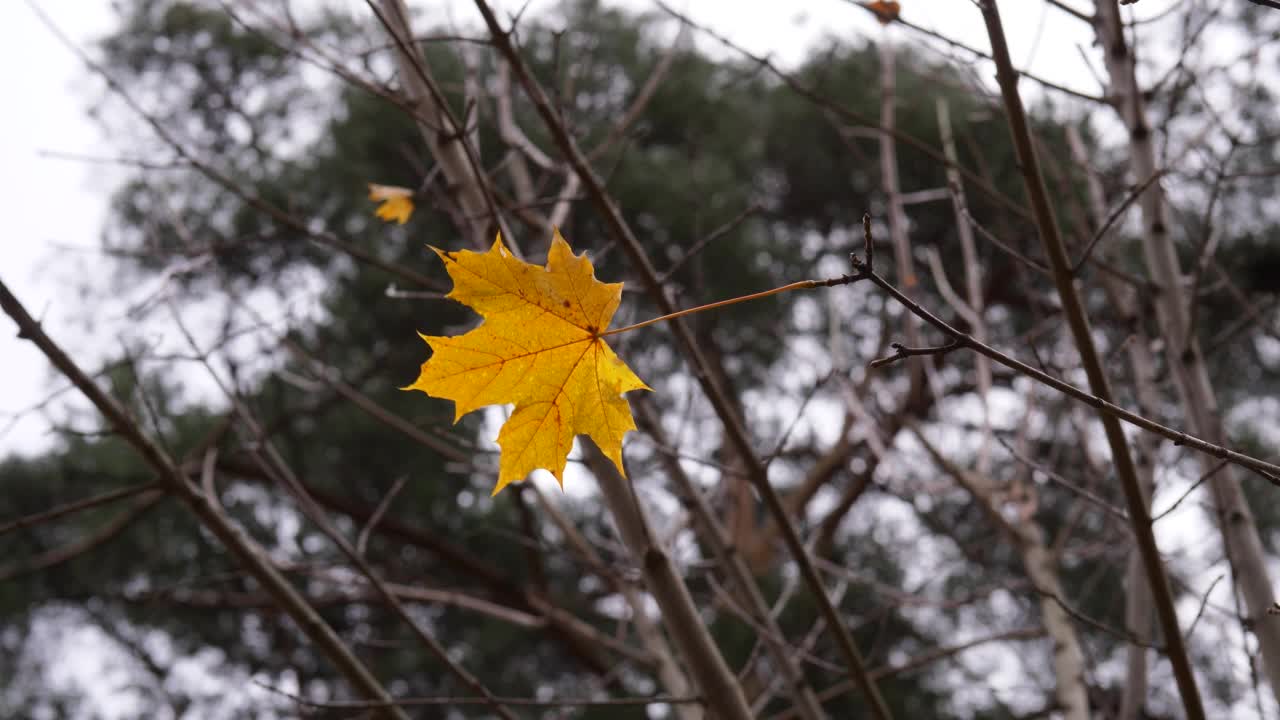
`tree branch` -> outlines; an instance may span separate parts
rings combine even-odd
[[[71,381],[102,414],[109,424],[142,458],[157,474],[170,491],[187,505],[205,527],[216,536],[262,586],[280,605],[358,691],[373,700],[391,702],[389,693],[307,601],[272,565],[261,548],[246,534],[211,504],[202,492],[189,483],[179,468],[161,447],[144,434],[119,403],[96,385],[44,331],[4,283],[0,280],[0,305],[19,327],[19,336],[33,342],[57,369]],[[408,720],[403,712],[387,708],[381,715],[394,720]]]
[[[1097,397],[1106,402],[1112,401],[1110,385],[1095,347],[1089,321],[1074,284],[1074,277],[1049,199],[1031,138],[1021,98],[1017,88],[1017,75],[1012,66],[996,0],[982,0],[979,4],[988,31],[1013,141],[1039,233],[1052,269],[1059,296],[1091,388]],[[1177,615],[1165,570],[1153,532],[1149,512],[1126,437],[1116,417],[1107,413],[1099,413],[1111,449],[1112,459],[1125,496],[1129,514],[1166,641],[1168,654],[1185,710],[1191,720],[1202,720],[1205,715],[1188,653],[1179,628]]]

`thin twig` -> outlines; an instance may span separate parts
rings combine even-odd
[[[407,476],[400,476],[394,483],[375,509],[372,515],[359,534],[356,545],[356,553],[364,556],[370,535],[385,514],[393,500],[403,487],[407,480]]]
[[[185,475],[159,445],[145,435],[120,404],[103,390],[49,337],[4,283],[0,280],[0,306],[13,319],[20,329],[19,337],[32,341],[61,373],[76,386],[105,417],[108,425],[116,430],[157,474],[170,490],[186,504],[210,532],[215,535],[294,620],[308,637],[320,648],[359,691],[375,700],[390,701],[390,695],[364,664],[292,585],[270,563],[264,550],[235,525],[198,490],[188,482]],[[384,715],[395,720],[408,720],[402,712],[388,710]]]
[[[983,237],[999,249],[1039,274],[1047,277],[1051,275],[1051,271],[1042,263],[1031,258],[1001,239],[978,222],[966,208],[962,213],[964,220],[968,222],[971,228],[978,231]]]
[[[69,543],[32,556],[20,555],[12,562],[0,566],[0,584],[36,572],[41,572],[68,562],[89,553],[114,539],[166,496],[162,490],[151,490],[135,498],[133,503],[101,526]]]
[[[640,117],[667,76],[686,38],[686,30],[683,25],[670,45],[663,54],[628,108],[610,130],[605,139],[587,154],[588,160],[594,161],[607,152],[622,139],[630,128]]]
[[[1224,468],[1227,464],[1227,460],[1220,460],[1214,467],[1207,472],[1203,473],[1197,480],[1166,509],[1153,516],[1152,523],[1157,522],[1172,512],[1188,497],[1205,482]]]
[[[1043,474],[1052,481],[1067,489],[1125,523],[1130,522],[1127,514],[1106,500],[1087,489],[1067,480],[1059,474],[1039,464],[1024,456],[1002,438],[996,437],[997,441],[1017,460],[1032,469]]]
[[[888,679],[915,671],[941,660],[961,653],[967,650],[987,644],[1015,640],[1032,640],[1041,637],[1045,634],[1044,628],[1033,627],[1017,629],[977,638],[954,645],[940,647],[909,659],[901,664],[875,668],[870,672],[878,680]],[[820,691],[818,698],[826,703],[854,690],[856,686],[847,679]],[[797,716],[793,709],[769,717],[767,720],[790,720]]]
[[[774,449],[762,457],[763,464],[767,467],[782,453],[793,432],[805,414],[805,410],[816,395],[834,376],[834,370],[826,374],[813,383],[803,398],[791,421],[774,445]]]
[[[953,339],[944,345],[938,346],[909,347],[897,342],[891,343],[890,347],[896,351],[893,355],[872,360],[868,364],[869,368],[876,369],[910,357],[945,355],[961,347],[961,343]]]
[[[739,214],[697,241],[677,260],[659,276],[659,282],[664,284],[673,276],[690,260],[698,255],[708,246],[736,229],[743,221],[762,210],[763,206],[757,202],[753,202]]]
[[[1203,594],[1201,600],[1197,613],[1188,627],[1185,633],[1185,639],[1189,641],[1208,604],[1209,596],[1218,583],[1226,577],[1225,575],[1219,575],[1210,585]]]
[[[160,483],[152,481],[117,489],[88,498],[67,503],[41,512],[29,514],[4,523],[0,525],[0,537],[17,529],[29,528],[58,519],[64,516],[109,503],[161,487]]]
[[[1149,187],[1165,174],[1166,169],[1161,169],[1151,175],[1141,183],[1133,188],[1107,218],[1101,227],[1097,230],[1077,261],[1072,265],[1071,272],[1078,275],[1084,265],[1088,263],[1095,248],[1118,219],[1124,215],[1125,211],[1144,194]]]

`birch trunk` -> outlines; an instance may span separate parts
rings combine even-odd
[[[968,220],[969,213],[961,176],[958,170],[959,162],[950,119],[949,105],[940,97],[935,103],[945,158],[950,162],[946,169],[947,183],[953,206],[957,232],[960,241],[965,272],[966,310],[972,316],[969,320],[975,339],[982,343],[988,342],[988,333],[984,317],[984,302],[981,273],[972,226]],[[990,406],[990,395],[993,381],[990,359],[977,354],[974,359],[978,382],[978,392],[982,407],[982,440],[979,448],[976,466],[980,473],[989,473],[991,468],[991,448],[993,435]]]
[[[1165,342],[1167,363],[1192,433],[1222,446],[1226,435],[1199,343],[1189,334],[1188,299],[1183,287],[1181,268],[1169,230],[1166,198],[1158,179],[1139,198],[1144,227],[1142,239],[1145,262],[1152,280],[1162,288],[1154,297],[1159,326]],[[1274,601],[1263,548],[1255,523],[1242,492],[1236,469],[1230,465],[1214,473],[1209,482],[1228,558],[1232,561],[1233,578],[1245,599],[1252,625],[1261,649],[1266,675],[1277,698],[1280,702],[1280,619],[1265,613]],[[1156,154],[1143,100],[1136,81],[1135,60],[1127,44],[1116,0],[1096,1],[1095,33],[1103,49],[1110,82],[1110,93],[1129,132],[1131,169],[1137,182],[1143,182],[1157,171]],[[1217,466],[1213,459],[1202,455],[1203,472],[1210,472]]]
[[[462,132],[443,101],[428,68],[417,50],[404,0],[380,0],[378,16],[394,44],[398,75],[430,153],[445,179],[447,192],[456,204],[451,210],[454,223],[467,237],[474,247],[485,249],[492,240],[488,236],[490,208],[474,165],[476,148],[467,148],[468,133]],[[504,234],[507,243],[515,241],[508,232]],[[500,218],[493,217],[495,224],[501,224]]]
[[[886,215],[889,235],[893,249],[899,286],[911,293],[918,283],[914,270],[907,227],[907,220],[903,205],[896,156],[896,146],[892,133],[896,124],[896,83],[895,50],[888,37],[882,37],[879,46],[879,54],[881,78],[880,145],[881,188],[886,200]],[[920,319],[908,313],[904,317],[907,345],[914,347],[922,346]],[[913,388],[924,382],[926,363],[908,363],[908,371]]]
[[[1110,382],[1093,338],[1089,320],[1076,286],[1076,282],[1034,147],[1025,111],[1017,86],[1017,75],[1012,66],[1003,26],[995,0],[980,0],[979,5],[987,28],[1012,138],[1037,227],[1081,362],[1095,396],[1111,403]],[[1123,489],[1130,521],[1152,593],[1153,602],[1163,630],[1166,649],[1187,718],[1206,718],[1195,675],[1180,627],[1167,575],[1152,528],[1152,523],[1127,438],[1115,417],[1103,413],[1100,417],[1107,438],[1118,478]]]
[[[949,460],[913,425],[914,434],[937,464],[974,498],[993,521],[1013,539],[1026,573],[1039,597],[1042,622],[1053,644],[1052,665],[1055,677],[1055,698],[1065,720],[1087,720],[1090,716],[1088,696],[1084,675],[1085,662],[1081,644],[1070,617],[1060,602],[1064,596],[1053,556],[1047,549],[1042,530],[1031,517],[1020,514],[1016,520],[1007,519],[1001,510],[994,482],[987,477],[967,471]]]
[[[673,456],[663,455],[660,460],[693,518],[695,530],[714,556],[717,564],[730,580],[729,590],[766,631],[763,639],[794,703],[794,711],[805,720],[820,720],[824,715],[820,703],[784,639],[784,635],[743,557],[732,542],[731,535],[717,519],[709,503]],[[646,398],[633,401],[633,407],[638,411],[640,424],[659,446],[670,447],[656,413]]]
[[[631,554],[662,613],[663,623],[686,663],[698,689],[713,717],[728,720],[751,720],[752,713],[741,687],[702,621],[686,586],[666,553],[655,545],[642,509],[637,505],[631,486],[593,442],[584,437],[582,444],[586,463],[598,479],[605,504],[609,507],[620,538]]]

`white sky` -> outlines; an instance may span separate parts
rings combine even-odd
[[[103,182],[105,173],[82,163],[40,156],[41,151],[52,150],[82,154],[107,154],[95,125],[85,116],[89,101],[100,93],[99,83],[88,77],[77,60],[40,24],[35,13],[21,1],[0,2],[0,84],[8,98],[0,115],[0,217],[4,217],[5,231],[0,244],[0,277],[34,314],[46,318],[49,332],[72,349],[85,350],[66,320],[75,313],[85,314],[73,284],[67,281],[66,260],[82,260],[86,252],[69,250],[62,246],[96,247],[111,185]],[[40,401],[52,386],[47,363],[30,342],[19,341],[9,317],[0,318],[0,453],[33,449],[45,443],[47,424],[34,417],[25,418],[7,432],[8,414]],[[46,9],[69,35],[82,43],[110,28],[113,15],[106,1],[44,2]]]

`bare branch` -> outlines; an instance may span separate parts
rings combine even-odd
[[[98,549],[116,537],[165,497],[165,492],[158,490],[149,490],[135,499],[131,506],[91,532],[73,542],[33,556],[25,557],[0,567],[0,582],[6,582],[36,572],[47,570],[70,561]]]
[[[0,524],[0,537],[15,530],[30,528],[88,509],[107,504],[158,488],[160,484],[156,482],[147,482],[110,491],[88,498],[64,504],[39,513],[34,513]]]
[[[941,346],[908,347],[896,342],[891,343],[891,347],[896,351],[892,356],[872,360],[868,364],[868,368],[875,369],[912,357],[945,355],[961,347],[961,343],[953,340]]]
[[[62,349],[48,337],[4,283],[0,280],[0,305],[20,328],[20,336],[33,342],[57,369],[81,391],[105,417],[107,421],[160,477],[174,495],[181,499],[199,519],[240,561],[360,692],[378,701],[390,702],[390,695],[331,628],[284,577],[271,565],[262,549],[237,527],[191,484],[164,450],[147,437],[119,404],[94,383]],[[403,713],[389,710],[383,715],[396,720],[407,720]]]
[[[193,350],[197,353],[209,374],[231,403],[233,408],[251,434],[251,453],[263,472],[274,479],[295,498],[303,512],[344,555],[378,592],[396,615],[412,630],[417,639],[461,681],[479,695],[490,698],[493,694],[473,675],[452,658],[447,651],[422,625],[419,621],[407,612],[400,600],[368,562],[336,528],[320,506],[310,495],[264,433],[261,425],[234,391],[222,379],[212,366],[186,327],[176,309],[171,306],[171,314],[179,330]],[[516,720],[508,709],[495,701],[490,703],[491,711],[507,720]],[[380,697],[381,702],[390,702]]]
[[[358,536],[356,547],[356,552],[364,556],[370,535],[389,508],[391,503],[403,487],[407,480],[407,476],[400,476],[396,480],[375,509],[373,514],[363,528]]]

